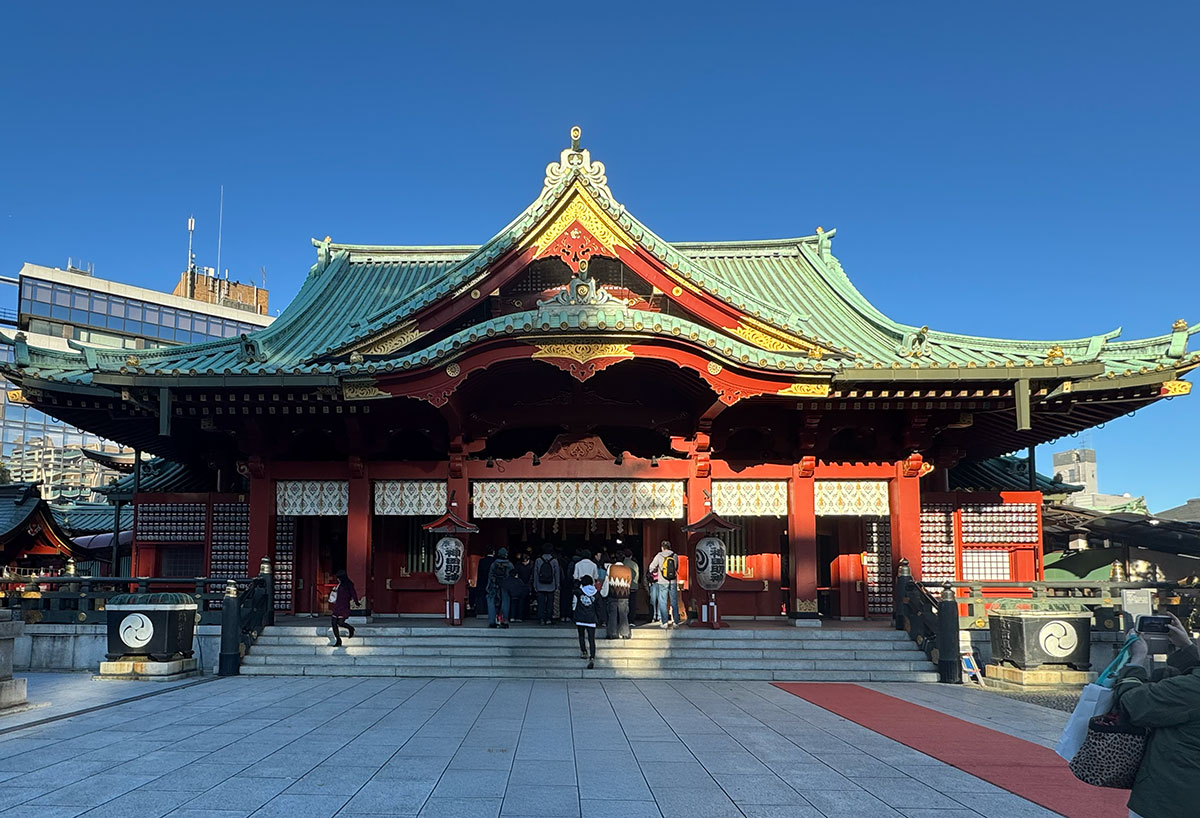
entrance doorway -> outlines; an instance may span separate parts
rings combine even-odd
[[[335,576],[338,571],[345,570],[347,565],[346,542],[347,538],[346,521],[345,517],[323,516],[295,517],[296,557],[296,586],[295,605],[298,613],[329,614],[328,595],[337,584]]]
[[[823,616],[842,619],[859,619],[891,611],[891,548],[889,519],[885,517],[821,517],[817,519],[818,585],[818,611]]]

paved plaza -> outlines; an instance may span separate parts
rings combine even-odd
[[[842,818],[1031,818],[1056,814],[764,683],[239,677],[210,681],[0,735],[0,817],[69,818],[80,816],[207,818],[317,818],[359,815],[479,816],[570,816],[616,818]],[[929,685],[872,685],[876,689],[950,712],[968,710],[970,719],[1030,739],[1053,732],[1054,711],[969,690]]]

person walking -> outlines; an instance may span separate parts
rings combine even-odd
[[[348,631],[347,638],[354,638],[355,630],[347,621],[351,613],[351,602],[358,603],[359,599],[354,585],[344,569],[336,572],[335,576],[338,581],[337,585],[330,593],[329,601],[331,608],[331,620],[333,635],[335,639],[335,646],[342,646],[342,640],[338,626],[343,627]]]
[[[581,658],[588,660],[587,669],[593,669],[596,649],[595,635],[598,619],[598,609],[602,601],[602,592],[596,589],[592,575],[585,575],[580,578],[580,586],[573,591],[573,612],[580,646]]]
[[[1152,661],[1146,642],[1140,637],[1130,645],[1130,663],[1118,677],[1114,687],[1115,706],[1126,715],[1133,725],[1152,729],[1128,803],[1133,818],[1192,818],[1197,815],[1197,783],[1200,779],[1200,673],[1200,642],[1195,642],[1179,620],[1172,614],[1168,634],[1173,649],[1159,679],[1153,682],[1150,672]]]
[[[498,550],[489,572],[486,590],[489,621],[489,628],[508,628],[510,600],[510,592],[507,586],[507,582],[514,570],[513,563],[509,561],[507,549],[502,547]]]
[[[539,621],[542,625],[552,625],[556,617],[555,600],[561,586],[562,576],[560,565],[554,556],[552,548],[549,544],[544,544],[540,558],[535,561],[532,574],[533,578],[533,587],[537,594],[537,602]]]
[[[677,627],[681,619],[679,608],[678,583],[679,558],[671,548],[669,541],[663,540],[660,545],[660,551],[651,563],[648,570],[652,574],[657,574],[659,615],[661,628]]]
[[[624,558],[622,564],[631,571],[628,621],[631,625],[635,620],[637,611],[637,597],[641,575],[640,567],[637,562],[633,559],[633,553],[631,549],[625,548],[623,554]]]
[[[623,562],[610,562],[605,580],[602,585],[601,593],[607,600],[606,635],[608,639],[628,639],[631,635],[629,615],[629,596],[632,586],[632,572]]]

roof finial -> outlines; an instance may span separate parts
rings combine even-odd
[[[570,131],[571,146],[561,152],[560,161],[551,163],[547,166],[542,195],[544,196],[566,178],[572,176],[579,178],[604,197],[616,204],[608,187],[603,163],[592,161],[589,151],[580,147],[581,127],[573,126]]]

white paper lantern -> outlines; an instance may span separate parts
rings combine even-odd
[[[435,547],[435,561],[434,570],[437,581],[444,585],[455,585],[462,576],[463,570],[464,545],[458,538],[448,536],[439,540]]]
[[[709,591],[718,590],[723,584],[726,578],[727,550],[725,544],[715,536],[709,536],[702,539],[697,543],[695,551],[697,581],[702,588]]]

